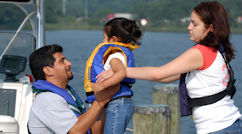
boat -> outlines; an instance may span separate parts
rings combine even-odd
[[[27,124],[29,115],[29,112],[35,96],[31,88],[33,80],[30,70],[28,66],[28,58],[31,53],[35,50],[45,45],[44,15],[44,0],[1,0],[0,3],[3,4],[11,4],[15,6],[21,10],[25,15],[25,17],[16,31],[10,30],[0,31],[0,91],[0,134],[4,133],[15,134],[27,134],[28,132]],[[31,30],[23,30],[27,23],[31,25]]]

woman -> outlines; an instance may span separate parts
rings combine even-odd
[[[181,75],[182,74],[186,73],[185,82],[189,98],[200,98],[213,95],[221,92],[225,90],[229,81],[229,75],[225,60],[230,61],[234,58],[234,50],[229,40],[230,31],[228,15],[222,5],[215,1],[210,2],[203,2],[194,7],[191,14],[191,21],[188,27],[190,38],[193,41],[197,44],[189,49],[171,62],[159,67],[143,67],[127,68],[127,77],[132,78],[162,82],[172,82],[180,79]],[[229,133],[241,133],[242,127],[241,115],[234,103],[230,95],[226,95],[226,96],[211,104],[192,107],[192,115],[196,126],[197,134],[203,134],[212,133],[216,134]],[[100,74],[98,82],[101,82],[111,75],[109,70]],[[217,50],[220,48],[224,48],[226,58],[224,59],[222,54]]]

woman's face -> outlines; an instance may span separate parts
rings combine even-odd
[[[199,43],[201,40],[205,38],[208,33],[208,32],[212,31],[210,29],[211,25],[209,28],[206,28],[204,22],[201,20],[199,15],[194,11],[192,11],[191,15],[191,19],[190,23],[188,27],[189,32],[190,40],[194,41],[195,43]]]

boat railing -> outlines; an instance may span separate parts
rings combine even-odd
[[[3,55],[5,55],[8,51],[10,47],[16,39],[16,38],[25,25],[32,15],[36,13],[36,11],[31,12],[29,15],[28,14],[20,26],[17,30],[16,32],[6,47],[2,53],[0,57],[0,61],[2,59]]]
[[[29,20],[32,27],[32,31],[33,35],[36,39],[35,48],[39,48],[45,45],[45,31],[44,24],[45,19],[44,14],[44,1],[46,0],[1,0],[0,3],[10,3],[15,5],[19,8],[24,12],[26,16],[17,30],[15,35],[13,36],[11,41],[10,41],[8,46],[11,46],[12,42],[14,42],[15,39],[18,34],[24,27]],[[1,61],[2,56],[7,53],[9,47],[5,47],[7,48],[3,51],[5,52],[1,54],[0,59]]]

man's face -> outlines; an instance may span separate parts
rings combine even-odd
[[[70,80],[74,77],[73,76],[71,69],[72,63],[66,59],[66,57],[60,52],[58,52],[54,54],[53,55],[55,59],[54,66],[51,68],[55,69],[53,71],[54,77],[56,77],[56,79],[64,79],[69,81]]]

